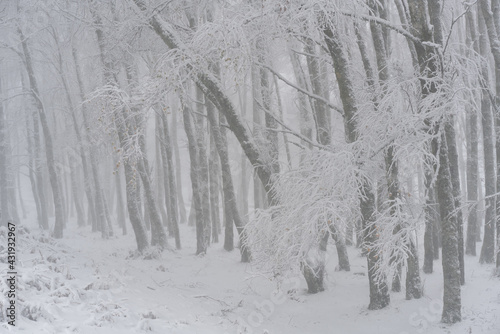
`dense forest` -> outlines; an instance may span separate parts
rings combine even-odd
[[[400,294],[406,301],[433,298],[439,300],[437,327],[472,319],[464,294],[470,286],[493,289],[491,294],[500,294],[500,0],[450,1],[434,0],[84,0],[7,0],[0,2],[0,233],[2,240],[0,262],[9,263],[6,238],[11,224],[16,224],[18,276],[49,259],[43,247],[70,247],[75,238],[84,236],[93,249],[117,244],[128,252],[116,255],[124,261],[193,261],[207,265],[229,254],[238,254],[238,260],[221,266],[220,278],[233,268],[271,282],[278,290],[296,281],[304,288],[286,298],[310,298],[349,287],[331,283],[332,277],[358,277],[364,294],[356,306],[369,313],[393,307],[391,299]],[[37,288],[37,278],[23,278],[18,282],[18,319],[54,321],[57,317],[28,303],[35,290],[55,290],[54,285]],[[233,321],[218,332],[252,333],[255,326]],[[425,283],[430,278],[441,290],[430,298]],[[498,315],[492,327],[476,333],[499,333]],[[4,321],[8,303],[6,295],[0,301]],[[478,271],[487,276],[487,285],[475,280]],[[327,333],[304,326],[300,333]],[[335,313],[322,320],[334,327]],[[178,333],[213,333],[202,328]],[[167,271],[174,276],[182,270],[172,265]]]

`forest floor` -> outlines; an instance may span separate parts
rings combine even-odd
[[[449,326],[440,323],[442,288],[441,261],[435,261],[436,272],[430,275],[422,274],[425,296],[419,300],[405,301],[404,292],[392,293],[390,306],[380,311],[368,311],[368,284],[366,275],[366,261],[353,246],[349,248],[351,272],[335,272],[337,260],[335,247],[330,244],[327,268],[327,291],[314,295],[307,294],[305,281],[300,275],[283,285],[283,293],[276,294],[276,284],[257,273],[253,265],[239,263],[239,251],[225,252],[220,243],[212,245],[205,256],[195,256],[194,229],[181,225],[183,249],[175,252],[165,251],[159,257],[147,260],[142,257],[134,257],[135,240],[131,232],[126,236],[119,235],[106,240],[101,239],[99,234],[69,226],[63,240],[54,240],[34,229],[28,232],[18,226],[17,238],[18,304],[17,324],[14,328],[5,324],[4,309],[1,316],[0,333],[14,332],[33,333],[90,333],[95,334],[150,333],[203,334],[266,333],[271,334],[382,333],[411,334],[415,333],[500,334],[500,280],[492,276],[493,265],[478,265],[478,258],[466,257],[466,284],[462,290],[463,319],[461,323]],[[5,303],[6,280],[2,278],[0,303]],[[0,234],[2,245],[6,244],[4,228]],[[2,263],[1,274],[6,278],[6,269]]]

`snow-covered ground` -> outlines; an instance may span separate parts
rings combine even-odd
[[[14,332],[31,333],[191,333],[208,334],[257,333],[282,334],[327,333],[394,333],[398,334],[429,333],[500,333],[500,281],[492,276],[492,266],[478,265],[477,258],[467,257],[466,285],[462,288],[463,322],[452,326],[440,324],[442,288],[441,261],[435,262],[436,272],[431,275],[422,274],[426,296],[419,300],[405,301],[404,292],[391,295],[391,303],[388,308],[378,311],[367,311],[368,290],[365,261],[355,248],[350,247],[351,272],[336,272],[336,251],[334,246],[329,246],[327,290],[316,295],[307,295],[305,282],[301,276],[288,280],[278,292],[275,283],[256,274],[253,265],[239,263],[239,251],[225,252],[220,244],[212,245],[207,255],[202,257],[194,256],[194,230],[182,225],[183,249],[177,252],[164,251],[160,257],[147,260],[133,256],[134,242],[133,235],[114,237],[108,240],[101,239],[99,234],[68,225],[64,240],[54,240],[33,229],[25,233],[18,227],[18,323],[15,329],[2,322],[0,333]],[[6,276],[6,269],[2,263],[2,276]],[[2,291],[7,287],[2,278]],[[5,236],[0,241],[5,245]]]

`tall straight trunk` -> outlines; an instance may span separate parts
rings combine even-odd
[[[375,197],[371,188],[370,184],[365,181],[361,186],[360,193],[365,194],[360,199],[360,209],[362,216],[362,226],[364,233],[364,240],[367,253],[367,261],[370,295],[370,300],[369,309],[380,309],[386,307],[390,302],[390,298],[387,283],[383,277],[381,281],[377,282],[375,278],[375,271],[380,265],[381,260],[373,247],[371,247],[377,239],[375,219],[376,219]],[[347,59],[340,43],[334,27],[327,26],[324,30],[325,40],[333,62],[341,99],[345,115],[344,120],[346,139],[348,143],[353,143],[357,141],[357,121],[355,117],[357,111],[357,107],[352,79]]]
[[[63,172],[59,166],[56,166],[56,171],[59,176],[60,174],[60,183],[59,181],[60,188],[61,198],[63,205],[63,228],[66,228],[66,223],[69,218],[71,207],[70,186],[69,184],[72,179],[67,177],[66,173]],[[63,165],[67,166],[69,165],[67,160],[65,156],[61,157]]]
[[[469,210],[468,211],[468,219],[466,243],[466,248],[465,253],[469,255],[476,256],[476,240],[477,222],[478,180],[478,162],[477,117],[474,110],[467,115],[468,140],[467,151],[467,198]]]
[[[500,127],[500,19],[498,16],[500,13],[500,4],[498,0],[493,0],[493,13],[489,0],[482,0],[480,4],[487,35],[490,43],[490,49],[494,59],[495,79],[495,97],[493,106],[494,110],[494,121],[497,129]],[[496,168],[497,172],[496,179],[496,190],[500,189],[500,134],[497,134],[496,139]],[[496,194],[496,241],[497,245],[500,244],[500,219],[497,218],[500,216],[500,195]],[[496,256],[496,266],[497,272],[500,276],[500,251],[497,251]],[[485,34],[484,28],[481,29],[481,35]],[[484,56],[487,54],[482,52],[480,53]],[[493,226],[493,233],[495,229],[495,226]],[[484,239],[483,248],[486,241]],[[493,242],[493,250],[494,248],[494,240]]]
[[[197,108],[198,115],[194,116],[196,133],[195,134],[198,148],[199,180],[199,188],[201,192],[202,207],[203,213],[204,232],[203,235],[206,240],[204,241],[208,246],[210,243],[211,226],[210,207],[209,176],[209,169],[207,151],[206,138],[207,134],[205,118],[205,109],[203,105],[198,102],[204,101],[204,95],[200,88],[196,87],[196,96],[198,101]]]
[[[171,127],[173,151],[175,160],[175,175],[176,189],[179,213],[179,223],[182,224],[187,223],[187,216],[184,201],[182,187],[182,181],[180,161],[179,147],[178,143],[177,130],[177,111],[172,112],[172,123]]]
[[[70,153],[69,155],[70,171],[73,200],[75,207],[77,215],[77,226],[81,227],[85,226],[85,217],[84,210],[82,206],[82,201],[80,197],[79,186],[78,188],[79,181],[77,175],[77,167],[76,158]]]
[[[172,225],[176,246],[177,249],[181,249],[181,245],[178,218],[178,201],[176,180],[173,161],[174,157],[167,116],[164,112],[159,111],[161,115],[159,115],[161,123],[159,129],[162,144],[160,148],[161,156],[164,164],[163,173],[164,187],[169,190],[165,199],[168,210],[170,224]]]
[[[493,263],[495,258],[495,244],[494,235],[496,215],[496,201],[493,195],[496,193],[495,174],[495,149],[494,118],[492,112],[492,107],[488,93],[489,73],[488,65],[484,60],[481,65],[482,75],[481,108],[483,136],[484,161],[485,193],[485,213],[484,234],[479,263]],[[480,50],[480,54],[487,59],[488,55],[486,29],[484,15],[484,11],[478,10],[478,26]]]
[[[484,220],[486,209],[485,210],[484,192],[484,188],[481,181],[479,179],[478,186],[478,219],[476,227],[476,242],[480,242],[482,241],[481,236],[481,226],[483,225],[485,218]],[[481,137],[479,134],[479,139],[481,139]]]
[[[52,138],[47,120],[46,111],[40,98],[40,95],[34,71],[30,52],[28,48],[27,41],[20,29],[18,32],[22,43],[22,47],[25,59],[25,63],[28,74],[29,82],[42,127],[44,137],[45,145],[46,160],[53,197],[55,210],[55,223],[53,233],[54,238],[63,238],[63,228],[64,224],[63,217],[63,204],[61,196],[57,173],[56,171]]]
[[[244,152],[242,152],[240,161],[241,169],[240,187],[239,196],[240,207],[242,216],[245,217],[247,216],[249,211],[248,206],[249,205],[248,192],[249,181],[248,176],[248,161],[246,156]],[[242,118],[246,120],[247,108],[247,89],[239,89],[239,101],[241,112]]]
[[[463,218],[461,200],[460,179],[458,161],[458,156],[454,123],[454,117],[451,117],[445,125],[445,131],[449,153],[450,168],[450,172],[453,189],[453,194],[455,201],[455,207],[457,211],[458,247],[458,253],[460,272],[460,282],[463,286],[465,283],[465,275],[464,252]]]
[[[105,195],[104,191],[102,189],[102,194],[104,211],[106,220],[105,219],[106,228],[108,236],[113,236],[114,234],[110,212],[108,205],[108,202]]]
[[[161,151],[162,133],[163,130],[160,131],[160,122],[161,122],[159,114],[155,110],[155,178],[154,183],[156,183],[156,187],[155,196],[159,203],[158,208],[160,212],[162,220],[164,226],[167,226],[169,238],[173,236],[173,231],[169,211],[170,209],[168,204],[170,191],[169,187],[165,188],[166,184],[168,187],[168,182],[163,177],[163,159],[161,155]]]
[[[435,207],[436,217],[434,221],[433,228],[433,234],[432,238],[433,242],[433,250],[434,260],[438,260],[440,256],[440,250],[442,247],[441,233],[442,231],[441,222],[442,220],[440,216],[440,211],[439,207],[440,207],[439,199],[437,195],[437,192],[434,186],[428,191],[432,191],[434,193],[434,197],[435,199],[433,207]]]
[[[230,166],[229,160],[227,140],[224,127],[219,125],[219,121],[216,116],[215,109],[212,103],[210,101],[207,105],[207,112],[214,140],[220,160],[222,174],[224,205],[224,211],[226,219],[226,229],[224,245],[224,249],[230,252],[233,248],[233,240],[232,225],[235,225],[240,241],[241,262],[250,262],[250,251],[246,242],[246,237],[244,229],[244,224],[238,210]],[[222,114],[220,114],[220,119],[222,123],[224,119]],[[227,227],[231,225],[230,229]]]
[[[439,169],[437,181],[437,188],[438,196],[441,200],[440,207],[440,211],[442,219],[442,237],[443,247],[442,256],[444,283],[443,304],[442,322],[447,323],[453,323],[461,321],[461,302],[460,279],[459,263],[458,248],[458,230],[457,216],[453,199],[450,195],[453,191],[453,188],[449,166],[447,143],[444,133],[441,137],[441,146],[439,152]]]
[[[212,242],[217,243],[219,242],[220,213],[219,212],[219,172],[220,168],[219,161],[213,136],[211,133],[210,140],[209,168],[210,184],[209,183],[210,198],[211,228]]]
[[[466,245],[465,253],[469,255],[476,256],[476,242],[477,220],[478,182],[478,135],[477,114],[477,110],[467,110],[466,132],[467,146],[467,198],[469,206]],[[468,33],[467,40],[469,46],[471,41],[475,52],[480,53],[475,21],[473,12],[469,11],[466,15],[466,28]]]
[[[115,177],[115,186],[117,194],[116,195],[117,203],[116,208],[117,214],[117,218],[119,225],[122,229],[122,234],[125,235],[127,234],[127,227],[125,209],[123,197],[121,181],[120,170],[117,166],[116,169],[114,173]],[[115,162],[115,167],[117,164],[117,162]]]
[[[41,164],[41,144],[39,120],[38,112],[34,110],[33,117],[33,134],[34,150],[33,154],[34,162],[34,168],[36,180],[38,196],[40,202],[41,218],[41,225],[44,230],[49,230],[49,212],[46,189],[44,185],[45,180]]]
[[[205,221],[204,212],[202,206],[202,198],[200,189],[199,158],[198,147],[189,109],[184,106],[183,115],[185,131],[188,139],[188,147],[190,159],[190,174],[191,178],[193,199],[192,204],[194,207],[196,218],[196,232],[197,246],[196,255],[205,254],[208,246],[206,237],[205,236]]]
[[[36,209],[37,215],[38,226],[43,229],[44,229],[42,222],[42,214],[40,204],[39,194],[37,188],[35,173],[35,168],[33,148],[33,139],[31,133],[31,128],[28,115],[26,115],[26,139],[27,143],[28,165],[28,170],[31,187]]]
[[[252,87],[252,112],[253,124],[253,135],[257,142],[261,143],[264,141],[263,136],[261,115],[261,111],[258,104],[262,104],[261,98],[260,94],[261,90],[260,86],[261,84],[258,78],[257,68],[252,67],[251,71]],[[254,187],[253,191],[254,203],[254,210],[264,208],[264,203],[262,203],[262,199],[261,195],[262,191],[262,185],[261,181],[256,173],[254,171],[253,179],[253,183]]]
[[[428,274],[433,273],[434,252],[438,253],[440,249],[434,249],[434,240],[433,240],[435,224],[438,219],[437,207],[436,203],[434,187],[430,185],[432,178],[431,173],[426,173],[425,180],[426,178],[426,188],[428,191],[426,195],[425,214],[425,221],[424,244],[424,257],[423,272]]]

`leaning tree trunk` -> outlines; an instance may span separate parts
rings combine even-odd
[[[45,149],[47,165],[54,203],[55,211],[55,223],[53,233],[54,238],[63,238],[63,228],[64,224],[63,217],[63,206],[58,179],[55,167],[54,149],[53,148],[52,138],[46,116],[46,111],[41,100],[37,82],[35,76],[30,52],[28,48],[27,41],[22,32],[18,30],[20,37],[25,60],[26,69],[27,69],[30,87],[34,98],[43,132],[45,144]]]

